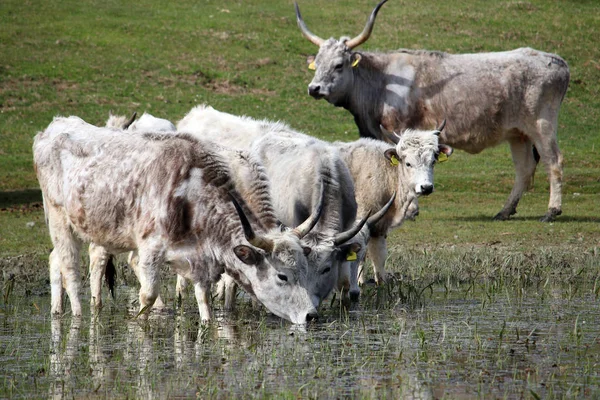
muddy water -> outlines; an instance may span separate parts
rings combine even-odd
[[[208,327],[200,327],[192,298],[184,305],[184,311],[168,308],[144,322],[133,319],[135,288],[119,287],[119,297],[94,318],[86,309],[82,319],[49,317],[49,297],[26,297],[10,296],[0,309],[0,397],[103,398],[206,398],[273,397],[334,398],[344,397],[433,399],[438,398],[596,398],[600,396],[600,309],[592,285],[525,288],[491,287],[482,282],[459,285],[430,286],[413,304],[404,304],[375,289],[367,288],[361,304],[349,310],[328,302],[319,322],[307,327],[295,327],[252,307],[244,300],[236,313],[225,315],[217,311],[217,321]]]

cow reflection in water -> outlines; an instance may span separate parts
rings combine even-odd
[[[433,399],[433,390],[420,377],[416,368],[407,367],[382,376],[378,369],[355,369],[356,357],[367,349],[379,352],[387,341],[384,337],[370,335],[366,337],[359,332],[347,335],[340,335],[342,327],[334,323],[323,325],[281,327],[279,320],[231,319],[217,314],[210,325],[198,324],[197,316],[162,314],[152,314],[147,322],[135,319],[121,320],[121,315],[106,321],[93,316],[89,322],[89,332],[80,319],[73,319],[65,339],[61,334],[59,318],[52,321],[49,398],[108,396],[115,395],[148,399],[174,397],[193,397],[207,395],[218,388],[219,395],[225,397],[237,397],[250,387],[260,388],[268,393],[277,394],[281,388],[296,388],[302,397],[317,393],[323,397],[341,396],[378,397],[383,393],[395,398],[422,399]],[[321,382],[314,388],[302,388],[299,382],[305,379],[312,380],[317,376]],[[393,351],[383,351],[381,361],[399,356]],[[323,365],[331,367],[334,371],[324,372]],[[135,299],[138,293],[132,288],[131,295]]]
[[[72,319],[66,342],[63,349],[62,345],[61,322],[59,319],[52,319],[51,324],[50,375],[49,376],[50,380],[49,393],[49,398],[54,399],[60,399],[73,396],[74,383],[75,377],[72,373],[72,369],[74,366],[74,360],[78,354],[81,324],[81,318],[77,317]]]

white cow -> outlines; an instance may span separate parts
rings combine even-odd
[[[382,141],[367,138],[347,143],[339,142],[333,143],[340,151],[342,157],[346,163],[355,183],[359,218],[372,210],[382,207],[393,193],[397,194],[394,204],[383,218],[377,224],[363,228],[362,234],[368,244],[368,254],[373,263],[375,279],[378,284],[387,280],[384,267],[387,256],[386,238],[389,231],[400,226],[406,218],[411,218],[418,209],[418,196],[430,194],[434,190],[433,170],[440,154],[450,156],[453,150],[448,146],[438,143],[439,134],[444,129],[442,125],[435,130],[430,131],[407,130],[401,136],[387,135],[396,145],[392,146]],[[359,282],[363,283],[366,276],[362,268],[359,274]]]
[[[141,290],[139,296],[141,316],[151,307],[158,295],[159,283],[158,267],[166,262],[179,274],[193,282],[201,319],[210,320],[209,297],[210,285],[226,272],[253,297],[262,303],[272,312],[295,323],[303,323],[316,317],[316,310],[306,287],[307,261],[299,241],[299,232],[280,228],[272,222],[259,220],[250,210],[236,189],[228,165],[209,142],[202,142],[188,135],[156,134],[131,134],[121,131],[93,126],[76,117],[59,118],[35,136],[33,149],[35,170],[43,193],[44,207],[54,248],[50,256],[51,310],[53,314],[62,313],[63,279],[70,299],[72,315],[81,315],[79,265],[79,252],[82,241],[92,242],[104,247],[112,253],[138,249]]]

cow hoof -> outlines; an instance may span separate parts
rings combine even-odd
[[[493,220],[498,221],[505,221],[510,219],[510,213],[501,212],[495,215],[493,219]]]
[[[555,221],[556,217],[557,216],[562,214],[562,210],[554,208],[552,208],[548,210],[548,211],[540,220],[540,222],[551,222]]]

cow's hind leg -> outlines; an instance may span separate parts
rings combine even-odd
[[[516,214],[516,208],[524,192],[528,189],[535,171],[537,164],[534,153],[533,143],[524,136],[519,136],[509,140],[510,147],[516,173],[514,185],[507,201],[503,208],[494,218],[496,220],[505,220],[509,219],[511,215]]]
[[[548,108],[549,117],[538,119],[536,127],[539,136],[535,141],[536,147],[540,155],[541,159],[545,164],[548,172],[550,187],[550,198],[547,212],[541,219],[542,222],[552,222],[556,217],[562,213],[562,182],[563,178],[562,155],[559,150],[556,132],[558,122],[556,113]]]
[[[72,231],[63,213],[50,207],[47,210],[48,221],[50,234],[54,247],[49,259],[51,291],[51,310],[52,314],[61,314],[63,310],[62,302],[65,288],[69,297],[72,314],[79,317],[82,313],[79,295],[81,288],[81,281],[79,267],[80,253],[81,243]]]

